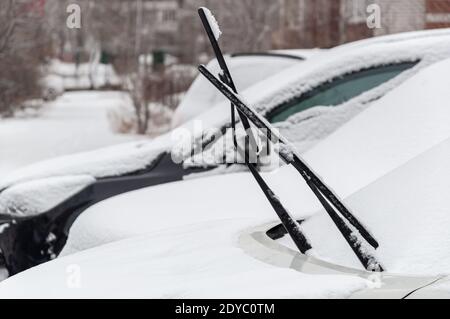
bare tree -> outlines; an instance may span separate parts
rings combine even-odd
[[[272,48],[272,42],[271,33],[277,26],[277,21],[280,4],[279,1],[243,0],[238,1],[230,0],[223,0],[219,1],[209,1],[210,7],[215,10],[215,13],[220,21],[222,26],[226,32],[222,41],[229,51],[243,51],[254,52],[268,50]]]
[[[14,12],[14,0],[6,0],[0,4],[0,53],[5,51],[10,41],[17,23],[17,18]]]
[[[32,6],[30,1],[20,0],[5,0],[0,3],[0,113],[4,115],[12,115],[15,109],[21,107],[21,104],[28,99],[36,97],[40,97],[41,92],[39,83],[40,75],[40,71],[39,67],[47,54],[49,42],[46,36],[45,26],[41,7]]]

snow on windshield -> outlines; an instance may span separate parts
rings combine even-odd
[[[448,239],[448,226],[450,222],[450,207],[446,199],[450,189],[448,160],[450,156],[450,110],[447,103],[450,99],[450,92],[445,80],[450,69],[450,58],[428,68],[406,82],[348,123],[305,155],[306,159],[337,193],[348,198],[346,202],[358,219],[362,221],[380,242],[380,248],[377,252],[378,259],[389,272],[425,274],[449,273],[450,257]],[[322,258],[348,266],[359,267],[359,264],[323,211],[301,226]]]
[[[370,66],[377,66],[412,61],[422,61],[415,69],[417,71],[425,65],[429,65],[444,58],[449,56],[450,44],[450,31],[444,35],[435,37],[431,36],[423,38],[406,40],[399,42],[392,41],[383,43],[371,40],[364,41],[365,45],[361,45],[356,48],[336,48],[312,57],[296,69],[292,68],[282,72],[262,83],[264,90],[258,85],[251,88],[245,95],[247,99],[255,104],[255,108],[263,112],[271,109],[271,107],[285,103],[317,86],[341,75],[362,70]],[[306,79],[300,82],[299,79]],[[263,90],[264,95],[260,95]]]
[[[448,165],[450,157],[450,139],[419,156],[348,198],[347,202],[358,218],[367,224],[381,245],[375,254],[386,270],[392,273],[431,275],[450,274],[450,244],[448,240],[448,230],[450,223],[450,206],[448,202],[448,195],[450,191],[450,166]],[[324,213],[319,213],[302,225],[302,229],[311,242],[315,251],[323,259],[337,264],[360,268],[359,263],[335,228]]]
[[[340,194],[344,196],[350,195],[388,172],[405,163],[409,160],[450,137],[450,110],[447,103],[450,99],[450,91],[446,80],[450,65],[450,58],[430,66],[408,80],[379,100],[373,102],[371,106],[347,123],[304,155],[304,159]],[[350,174],[350,178],[341,178]]]

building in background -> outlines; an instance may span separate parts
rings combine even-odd
[[[278,29],[273,32],[273,43],[276,48],[315,47],[331,47],[339,44],[369,37],[402,32],[427,29],[450,27],[450,0],[280,0]],[[367,25],[368,14],[367,9],[370,4],[378,4],[381,10],[381,28],[370,29]]]
[[[426,0],[426,6],[425,26],[427,29],[438,28],[446,28],[450,27],[450,0]]]
[[[212,52],[197,15],[197,7],[204,6],[210,7],[219,21],[224,32],[220,42],[226,52],[255,52],[276,49],[329,47],[369,37],[401,32],[444,27],[450,27],[450,0],[273,0],[269,1],[253,0],[45,0],[25,0],[31,3],[46,3],[49,19],[48,23],[52,25],[52,35],[59,58],[68,61],[80,60],[84,62],[94,55],[92,51],[97,48],[113,57],[122,56],[133,58],[142,54],[148,55],[156,52],[169,54],[178,58],[181,63],[195,64],[206,61],[212,57]],[[74,2],[80,4],[82,11],[82,30],[70,30],[64,27],[67,14],[65,8],[68,4]],[[367,7],[374,3],[379,5],[381,10],[381,28],[371,29],[367,26]]]
[[[279,25],[273,36],[273,43],[276,48],[293,48],[330,47],[340,42],[340,0],[335,0],[331,1],[327,0],[280,0],[279,21]]]
[[[163,51],[177,56],[180,53],[177,44],[177,37],[179,30],[179,23],[178,14],[180,11],[180,2],[176,0],[140,0],[141,10],[142,14],[141,21],[137,22],[141,24],[140,28],[143,37],[148,37],[146,42],[151,43],[153,51]]]

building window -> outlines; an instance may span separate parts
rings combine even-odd
[[[172,22],[176,21],[176,14],[175,10],[164,10],[162,14],[162,21],[165,22]]]

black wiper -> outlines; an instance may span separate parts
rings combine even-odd
[[[256,141],[250,128],[250,121],[267,136],[269,141],[276,140],[280,145],[279,157],[287,164],[292,164],[300,174],[308,185],[345,239],[361,263],[369,271],[383,271],[382,266],[363,246],[355,231],[350,226],[354,227],[364,240],[375,249],[379,246],[378,242],[346,207],[341,201],[312,170],[290,146],[289,142],[260,115],[241,100],[233,83],[232,78],[213,31],[208,16],[211,12],[204,8],[199,8],[199,14],[213,48],[222,71],[220,79],[216,78],[205,66],[200,65],[199,70],[232,104],[232,116],[233,134],[235,134],[235,125],[234,110],[237,109],[239,116],[247,134],[248,141],[255,151]],[[298,223],[290,215],[259,173],[255,164],[249,162],[246,148],[245,162],[254,177],[279,217],[283,225],[299,249],[303,253],[307,252],[312,247],[302,232]],[[235,148],[238,148],[236,138],[234,137]],[[352,226],[348,225],[342,217],[346,219]]]
[[[255,164],[250,162],[250,156],[247,150],[251,149],[257,152],[257,143],[252,131],[248,119],[242,111],[238,109],[238,113],[246,133],[246,143],[249,147],[243,151],[244,159],[247,166],[277,214],[286,230],[290,235],[299,250],[303,253],[305,253],[312,248],[308,241],[301,231],[300,226],[290,215],[288,211],[270,188],[264,181],[260,175]],[[225,82],[237,94],[237,90],[228,67],[217,40],[216,35],[212,29],[211,22],[211,12],[206,8],[198,8],[198,13],[211,44],[220,68],[222,71],[220,75],[221,80]],[[237,151],[239,148],[236,137],[236,130],[235,107],[231,101],[231,120],[234,145]]]
[[[210,22],[210,18],[207,17],[212,16],[211,12],[206,8],[202,7],[198,9],[198,13],[210,42],[222,73],[219,76],[221,80],[225,83],[237,94],[237,90],[228,67],[221,50],[217,40],[217,36],[212,29]],[[252,149],[257,150],[257,146],[256,139],[250,129],[250,124],[245,116],[238,111],[240,119],[242,123],[244,128],[247,132],[249,140],[250,145]],[[235,148],[239,147],[237,142],[236,135],[236,127],[235,108],[232,102],[230,107],[231,113],[231,120],[233,136],[233,141]]]

